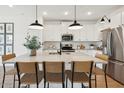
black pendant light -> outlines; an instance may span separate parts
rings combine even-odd
[[[111,20],[106,16],[103,16],[101,20],[100,19],[100,23],[105,23],[105,17],[106,19],[110,24]]]
[[[37,4],[36,7],[36,18],[35,22],[29,25],[29,27],[30,29],[39,30],[43,29],[43,25],[39,23],[38,24],[37,13]]]
[[[74,23],[70,25],[69,25],[68,29],[73,30],[75,30],[83,28],[83,26],[81,24],[77,23],[76,18],[76,6],[75,4],[74,11]]]

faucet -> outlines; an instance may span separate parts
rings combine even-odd
[[[61,41],[60,43],[60,49],[58,53],[61,55],[61,54],[62,50],[61,52],[62,46]]]

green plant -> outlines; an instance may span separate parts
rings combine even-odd
[[[36,49],[36,50],[40,48],[41,46],[41,42],[39,41],[37,36],[32,36],[32,37],[29,35],[27,35],[26,39],[25,37],[26,41],[24,44],[25,47],[29,49]]]

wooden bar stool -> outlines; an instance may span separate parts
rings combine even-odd
[[[7,70],[7,67],[6,66],[10,63],[5,63],[4,61],[6,61],[15,57],[16,57],[15,53],[11,54],[5,55],[2,55],[2,59],[3,69],[4,74],[3,75],[2,88],[4,87],[5,77],[7,75],[13,75],[14,77],[13,83],[13,87],[15,87],[15,76],[17,73],[16,67],[14,66],[14,68],[12,69]],[[16,64],[13,62],[9,62],[12,64],[14,64],[14,65]]]
[[[16,63],[17,67],[17,72],[19,80],[19,85],[18,86],[20,89],[21,85],[21,84],[25,84],[28,85],[29,88],[31,84],[36,84],[38,89],[39,85],[39,84],[43,78],[43,71],[41,71],[39,70],[39,66],[37,62],[18,62]]]
[[[62,83],[62,86],[64,89],[65,85],[64,83],[65,79],[65,75],[64,70],[65,72],[65,67],[64,62],[52,62],[54,61],[50,62],[51,61],[47,62],[49,61],[45,62],[47,61],[43,62],[44,72],[44,89],[46,86],[46,81],[48,84],[47,88],[48,87],[49,89],[49,83]]]
[[[104,67],[103,69],[100,68],[96,66],[97,64],[101,64],[102,63],[96,63],[95,66],[93,68],[93,73],[95,76],[95,87],[97,87],[97,75],[104,75],[106,88],[108,88],[107,79],[106,71],[107,65],[108,64],[104,64]],[[95,57],[108,62],[109,58],[109,56],[102,54],[96,54]],[[103,64],[102,64],[102,65],[103,65]]]
[[[73,85],[74,81],[76,83],[81,83],[82,85],[82,87],[84,87],[83,83],[88,83],[89,84],[89,88],[91,88],[91,79],[92,71],[93,61],[75,61],[73,62],[72,62],[71,66],[71,70],[69,71],[68,69],[66,72],[66,82],[67,84],[67,80],[68,78],[71,82],[71,86],[73,89]]]

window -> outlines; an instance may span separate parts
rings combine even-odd
[[[0,23],[0,55],[9,54],[9,53],[13,53],[14,49],[14,23]]]

